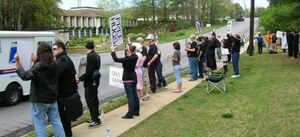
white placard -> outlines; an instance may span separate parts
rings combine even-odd
[[[123,42],[122,24],[121,23],[121,15],[119,14],[116,15],[109,18],[110,33],[111,37],[111,42],[113,46],[118,46],[122,44]]]
[[[211,24],[206,24],[206,27],[211,27]]]
[[[124,87],[122,79],[123,71],[123,69],[112,67],[110,67],[109,72],[109,85],[116,87],[121,88],[123,89]]]
[[[231,33],[232,31],[232,21],[228,21],[227,26],[227,33]]]
[[[283,37],[283,31],[277,31],[276,33],[276,37],[281,38]]]
[[[20,58],[20,61],[24,70],[29,70],[31,68],[32,62],[31,57],[32,53],[34,53],[33,43],[23,41],[19,41],[17,44],[17,52]]]

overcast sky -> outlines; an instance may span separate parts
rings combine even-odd
[[[62,4],[60,6],[64,9],[69,9],[71,7],[77,7],[78,5],[78,0],[62,0]],[[99,0],[81,0],[81,6],[84,6],[97,7],[97,1]],[[267,0],[255,0],[255,6],[258,7],[267,7],[269,4]],[[240,3],[240,4],[244,9],[244,1],[246,2],[246,5],[248,9],[250,6],[250,0],[237,0],[233,0],[234,3]],[[123,4],[128,5],[130,5],[130,2],[128,2],[133,0],[122,0]]]

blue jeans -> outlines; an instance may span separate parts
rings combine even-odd
[[[137,94],[136,83],[132,82],[124,82],[123,85],[124,83],[124,87],[126,94],[126,95],[128,99],[128,111],[126,115],[127,116],[131,117],[135,114],[139,114],[139,110],[140,108],[139,103],[139,99]]]
[[[46,122],[46,116],[47,116],[52,125],[54,132],[53,132],[55,137],[65,137],[64,129],[60,120],[57,103],[48,104],[42,103],[30,103],[31,111],[31,115],[36,137],[47,137]]]
[[[234,75],[239,75],[239,69],[238,65],[239,59],[240,54],[238,52],[234,52],[233,54],[232,52],[232,62],[234,71]]]
[[[173,66],[173,69],[175,77],[176,80],[175,80],[177,84],[182,83],[181,78],[181,74],[180,76],[181,72],[180,73],[181,69],[181,66],[180,65],[177,65]]]
[[[192,79],[197,79],[197,71],[198,61],[197,57],[188,57],[189,62],[190,72]]]
[[[203,76],[204,70],[204,58],[203,58],[198,61],[198,62],[199,76]]]

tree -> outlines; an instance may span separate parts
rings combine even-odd
[[[297,9],[300,9],[300,3],[290,3],[292,4],[287,4],[280,6],[272,6],[267,8],[262,14],[260,18],[260,25],[266,30],[272,31],[274,32],[278,30],[285,31],[287,31],[291,29],[296,31],[300,31],[300,11]]]
[[[272,6],[278,6],[292,3],[297,3],[298,2],[299,4],[299,0],[267,0],[269,1],[269,5]]]
[[[236,17],[235,18],[237,17],[244,16],[244,11],[240,4],[239,3],[235,3],[233,6],[234,11],[232,13],[232,17]]]
[[[263,7],[256,7],[255,10],[255,15],[253,16],[258,17],[260,17],[262,13],[267,9]]]
[[[48,1],[40,0],[13,0],[11,3],[11,0],[1,0],[0,5],[0,12],[1,26],[0,28],[3,30],[32,30],[51,29],[60,27],[62,24],[61,20],[60,22],[61,11],[58,5],[61,1],[59,0],[46,0]]]

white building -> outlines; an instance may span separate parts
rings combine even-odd
[[[109,28],[108,19],[102,17],[98,8],[88,7],[75,7],[77,8],[72,8],[68,10],[63,10],[63,14],[61,18],[61,20],[65,23],[64,30],[64,31],[69,32],[70,37],[71,36],[86,37],[98,36],[102,34],[108,34],[109,32]],[[127,29],[133,27],[137,25],[137,20],[130,20],[126,21],[122,20],[123,28],[123,29]]]

